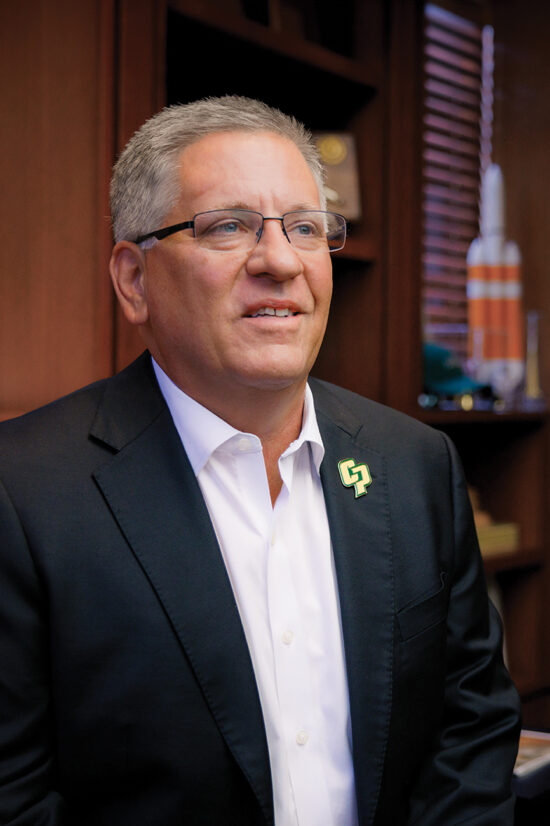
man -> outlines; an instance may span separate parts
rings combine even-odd
[[[331,295],[331,252],[345,243],[345,221],[325,211],[319,162],[308,133],[295,121],[256,101],[230,96],[167,109],[141,127],[118,161],[111,189],[116,242],[110,263],[114,287],[127,320],[139,327],[148,351],[125,371],[0,428],[2,463],[0,560],[4,595],[0,604],[0,817],[1,823],[158,826],[205,824],[308,826],[513,823],[509,781],[517,744],[519,703],[501,661],[499,622],[489,607],[464,482],[452,447],[443,435],[354,394],[308,378],[325,330]]]

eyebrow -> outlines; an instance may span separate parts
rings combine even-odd
[[[228,210],[241,209],[256,212],[260,212],[260,210],[252,207],[248,204],[243,202],[235,202],[233,203],[212,207],[208,210],[202,210],[205,211],[210,211],[213,209]],[[285,209],[285,213],[289,212],[305,210],[306,211],[320,211],[320,206],[315,206],[310,203],[301,202]]]

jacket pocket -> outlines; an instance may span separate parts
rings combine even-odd
[[[447,611],[447,593],[445,587],[445,575],[444,571],[441,575],[441,583],[437,591],[417,603],[405,607],[398,612],[397,617],[402,641],[406,641],[437,625],[446,619]]]

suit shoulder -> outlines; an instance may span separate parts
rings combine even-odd
[[[313,393],[317,412],[330,418],[337,424],[341,424],[349,428],[351,422],[372,445],[381,444],[385,446],[394,443],[404,447],[404,440],[417,444],[431,444],[441,449],[443,443],[446,439],[442,433],[412,417],[393,408],[362,396],[354,392],[328,382],[311,378],[309,382]]]
[[[118,374],[94,382],[21,416],[0,423],[0,446],[15,441],[52,437],[59,437],[61,441],[70,440],[71,434],[88,434],[102,400],[107,395],[121,396],[126,406],[130,400],[135,405],[135,389],[142,387],[142,377],[151,373],[150,360],[146,352]]]
[[[85,453],[90,461],[95,461],[106,450],[117,452],[121,447],[131,441],[164,411],[165,405],[157,385],[149,354],[145,353],[121,372],[93,383],[36,410],[0,424],[0,452],[2,456],[2,471],[7,467],[43,467],[56,463],[60,467],[77,466],[83,463]]]
[[[103,379],[79,389],[36,409],[17,417],[0,423],[0,449],[4,450],[10,445],[16,448],[26,445],[36,448],[47,441],[61,438],[65,441],[76,428],[81,432],[89,428],[108,379]]]

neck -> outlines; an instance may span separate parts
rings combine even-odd
[[[279,456],[299,434],[301,429],[305,390],[305,382],[298,387],[286,388],[282,390],[264,390],[252,389],[239,395],[238,400],[235,393],[230,399],[224,399],[218,404],[216,399],[202,401],[199,397],[198,401],[238,430],[255,434],[260,440],[265,448],[269,446],[280,446]]]
[[[263,455],[273,505],[282,487],[278,466],[280,456],[301,432],[306,380],[281,388],[263,388],[243,386],[232,387],[230,391],[221,393],[216,382],[212,382],[205,388],[189,387],[189,383],[170,376],[184,392],[239,431],[251,433],[257,436],[262,443]],[[166,373],[171,374],[163,367]]]
[[[212,405],[204,405],[238,430],[255,434],[261,440],[272,505],[274,505],[282,486],[278,463],[280,456],[299,435],[301,431],[305,388],[305,382],[296,393],[258,392],[251,394],[247,404],[230,410],[227,405],[217,409]]]

